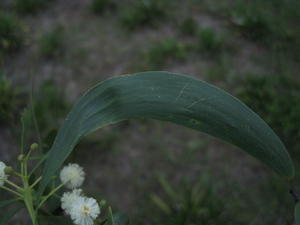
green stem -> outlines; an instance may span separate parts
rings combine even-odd
[[[37,184],[38,184],[38,183],[41,179],[43,177],[40,177],[29,187],[32,188]]]
[[[61,184],[54,189],[46,196],[45,196],[37,208],[38,210],[50,197],[62,187],[65,185],[63,184]]]
[[[6,183],[17,189],[17,190],[22,192],[23,191],[25,190],[14,183],[8,180],[5,180]]]
[[[25,126],[24,122],[25,124],[24,120],[23,115],[21,121],[22,126],[21,135],[21,142],[20,151],[22,155],[24,152],[24,142],[25,130]]]
[[[19,173],[14,171],[13,173],[15,173],[13,174],[21,178],[22,176],[23,175]]]
[[[24,182],[24,191],[25,189],[24,196],[24,201],[27,208],[29,214],[32,221],[33,225],[38,225],[37,218],[37,214],[35,209],[34,208],[32,194],[32,190],[28,183],[28,177],[25,177],[23,178]]]
[[[21,177],[24,184],[24,176],[23,178],[24,174],[24,163],[22,160],[21,165],[21,169],[20,173],[21,171]]]
[[[24,188],[22,189],[24,190],[23,194],[24,198],[24,202],[28,211],[30,217],[33,225],[38,225],[37,216],[37,212],[34,208],[34,206],[32,194],[32,189],[29,184],[29,179],[27,167],[27,163],[28,157],[26,157],[24,161],[21,162],[21,172],[22,176],[21,176]]]
[[[39,147],[39,150],[41,146],[42,148],[42,140],[40,132],[38,123],[35,110],[33,98],[33,89],[34,84],[32,74],[30,75],[31,77],[31,82],[30,99],[30,107],[31,111],[33,118],[32,116],[33,122],[33,124],[37,134]]]
[[[17,196],[21,198],[23,198],[23,196],[19,193],[15,191],[10,189],[10,188],[4,186],[0,186],[0,188],[1,188]]]
[[[26,199],[25,204],[26,206],[30,216],[31,220],[33,224],[34,225],[38,225],[37,220],[36,214],[32,203],[29,199],[28,202]]]
[[[46,154],[42,156],[41,160],[37,163],[30,173],[29,176],[31,176],[35,171],[37,169],[41,166],[48,156],[49,153],[46,153]]]
[[[31,156],[33,157],[29,157],[28,160],[39,160],[43,158],[43,156]]]

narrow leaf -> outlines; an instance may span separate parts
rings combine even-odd
[[[108,210],[108,218],[106,223],[104,224],[107,225],[117,225],[114,220],[114,217],[113,216],[111,207],[109,207]]]
[[[108,209],[108,217],[106,221],[105,220],[104,225],[129,225],[129,218],[124,214],[120,212],[116,213],[114,213],[113,215],[112,210],[110,206]]]
[[[124,120],[135,118],[147,118],[173,122],[214,136],[239,147],[271,168],[280,175],[291,179],[294,175],[294,168],[291,160],[283,144],[270,127],[256,114],[236,98],[225,92],[205,82],[186,76],[164,72],[144,72],[131,75],[120,76],[106,80],[88,91],[72,109],[58,133],[45,164],[39,193],[42,194],[49,182],[51,177],[61,166],[73,149],[81,137],[99,128]]]
[[[3,207],[11,205],[11,204],[16,202],[19,200],[17,199],[10,199],[12,200],[8,200],[2,201],[0,203],[0,208]]]
[[[178,195],[179,196],[170,184],[166,179],[164,176],[160,175],[158,178],[158,180],[164,191],[168,194],[171,199],[178,199]]]
[[[6,225],[9,220],[18,212],[22,209],[22,207],[18,207],[18,208],[13,209],[6,213],[5,214],[5,215],[0,216],[0,225]]]
[[[115,225],[129,225],[129,220],[128,216],[120,212],[113,214],[113,218],[114,218]]]
[[[171,210],[167,203],[161,199],[161,198],[154,194],[153,194],[151,195],[150,196],[151,200],[156,204],[156,206],[166,214],[169,215],[171,214]]]

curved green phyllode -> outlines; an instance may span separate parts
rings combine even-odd
[[[262,162],[283,177],[290,178],[294,177],[294,167],[289,155],[281,141],[272,130],[262,119],[239,100],[222,90],[205,82],[187,76],[165,72],[143,72],[138,74],[120,76],[103,81],[88,91],[73,108],[67,117],[57,136],[46,160],[39,192],[42,194],[49,182],[50,178],[61,166],[81,137],[101,127],[124,120],[135,118],[144,118],[168,121],[207,133],[237,146]]]

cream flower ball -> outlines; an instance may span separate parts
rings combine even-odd
[[[65,192],[61,198],[61,208],[69,215],[71,211],[71,209],[74,205],[74,203],[79,199],[77,198],[83,197],[81,189],[75,189],[71,192]]]
[[[71,208],[70,215],[75,225],[92,225],[94,224],[94,220],[97,218],[100,213],[100,208],[96,200],[92,198],[83,197],[79,197],[74,203],[73,207]]]
[[[7,181],[8,177],[8,176],[5,172],[5,168],[7,167],[5,163],[1,161],[0,162],[0,186],[3,186],[6,179]]]
[[[61,170],[60,175],[60,179],[63,184],[65,184],[66,187],[70,189],[74,189],[80,187],[84,181],[85,177],[85,174],[82,167],[81,167],[77,164],[72,164],[70,163]]]

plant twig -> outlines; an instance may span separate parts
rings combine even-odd
[[[10,189],[10,188],[4,186],[0,186],[0,188],[1,188],[19,197],[23,199],[23,196],[19,193],[15,191]]]

